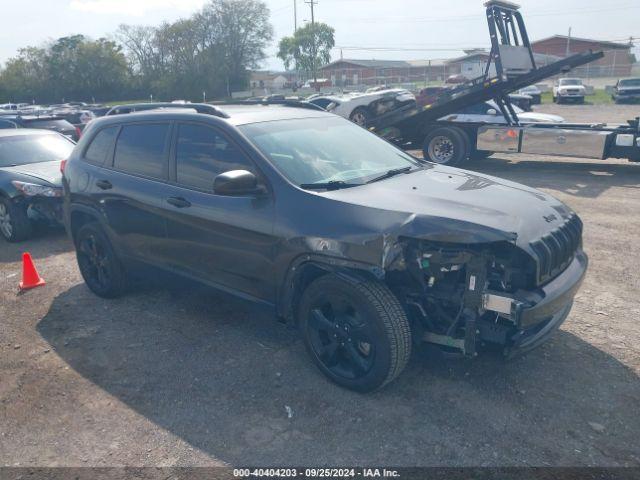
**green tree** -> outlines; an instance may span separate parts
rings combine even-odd
[[[282,59],[287,69],[294,68],[309,75],[321,67],[329,63],[331,58],[331,49],[335,46],[334,29],[328,25],[323,23],[317,23],[313,24],[308,24],[303,27],[296,30],[293,36],[282,38],[279,44],[278,58]]]
[[[230,87],[245,88],[248,82],[248,73],[250,69],[256,68],[266,56],[265,49],[273,37],[273,28],[269,21],[270,12],[266,4],[259,0],[211,0],[196,17],[196,21],[201,24],[201,32],[210,37],[210,44],[214,44],[218,47],[217,51],[223,55],[222,67],[227,78],[228,94],[232,93]]]
[[[256,67],[265,57],[265,50],[273,35],[272,27],[269,21],[269,11],[265,3],[259,0],[211,0],[197,13],[186,19],[152,28],[144,27],[121,26],[116,35],[125,47],[131,71],[137,84],[158,96],[191,99],[199,99],[205,90],[209,96],[229,95],[231,91],[246,88],[250,69]]]
[[[115,95],[119,96],[127,89],[129,78],[126,59],[119,46],[114,42],[104,39],[92,40],[80,35],[59,38],[47,47],[28,47],[20,50],[17,56],[10,59],[0,75],[0,81],[5,97],[12,101],[47,103],[59,102],[63,99],[70,100],[110,99]]]

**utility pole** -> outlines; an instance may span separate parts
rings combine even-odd
[[[315,21],[314,10],[314,6],[318,4],[316,0],[305,0],[305,3],[309,4],[311,9],[311,14],[312,36],[312,69],[314,84],[317,91],[320,91],[319,87],[317,83],[316,60],[317,55],[316,42]]]
[[[570,55],[570,47],[571,39],[572,29],[573,28],[569,27],[567,39],[566,48],[566,52],[565,57],[569,57]]]
[[[297,0],[293,0],[294,4],[294,34],[296,30],[297,32]]]

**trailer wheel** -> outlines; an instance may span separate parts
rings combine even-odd
[[[467,136],[463,131],[453,127],[444,127],[436,129],[428,134],[423,143],[423,155],[425,159],[435,163],[453,166],[458,165],[467,159],[469,155],[469,144]]]

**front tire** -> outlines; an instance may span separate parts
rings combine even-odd
[[[121,296],[126,288],[126,275],[121,263],[116,255],[110,242],[98,223],[89,223],[82,226],[78,231],[75,237],[77,259],[80,271],[85,282],[90,290],[97,295],[104,298],[115,298]]]
[[[396,378],[404,369],[410,357],[411,349],[411,331],[406,315],[396,296],[383,284],[378,282],[349,280],[330,274],[316,279],[304,291],[298,312],[298,319],[305,345],[314,362],[327,377],[339,385],[358,392],[370,392],[381,388]]]
[[[371,118],[371,115],[368,109],[363,107],[359,107],[354,110],[350,116],[350,120],[354,123],[362,127],[366,128],[368,125]]]
[[[32,235],[33,229],[31,222],[28,217],[26,206],[8,198],[4,197],[0,197],[0,234],[9,242],[14,243],[22,241],[27,239]]]
[[[446,127],[438,128],[428,134],[423,143],[423,156],[425,160],[444,165],[455,166],[460,164],[468,158],[469,154],[469,144],[468,139],[465,133],[456,128]]]

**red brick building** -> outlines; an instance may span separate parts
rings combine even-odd
[[[542,54],[563,57],[567,56],[567,52],[571,54],[579,53],[591,50],[596,51],[604,51],[605,55],[602,59],[575,70],[576,75],[589,77],[600,76],[622,77],[631,75],[632,59],[630,44],[618,43],[557,35],[553,36],[532,42],[534,52]]]

